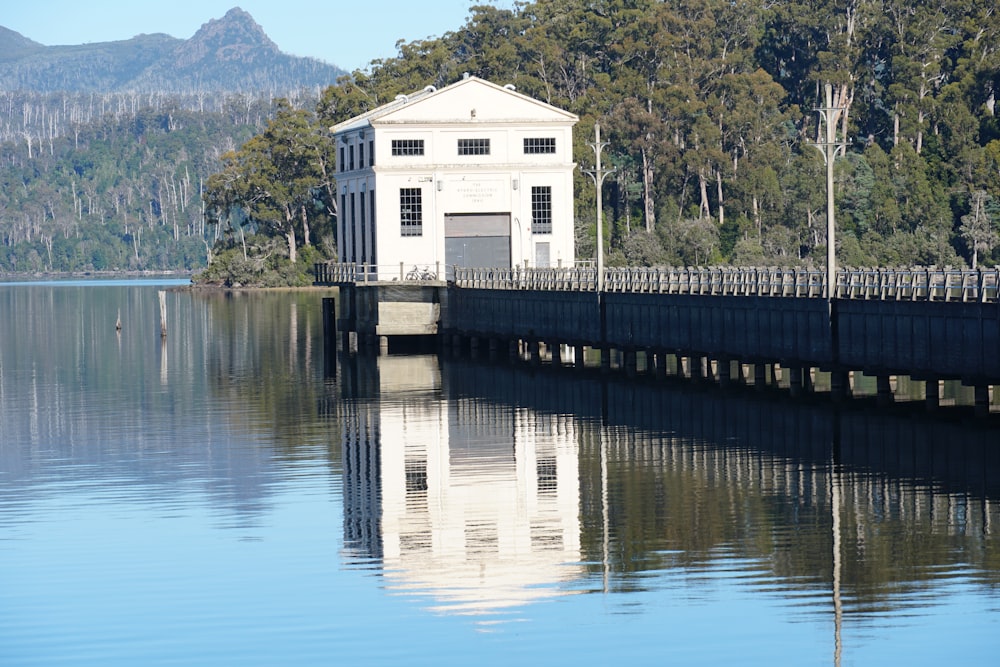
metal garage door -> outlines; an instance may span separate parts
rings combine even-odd
[[[510,268],[511,261],[510,213],[491,213],[487,214],[445,214],[445,240],[446,262],[449,266],[470,267],[497,267]]]

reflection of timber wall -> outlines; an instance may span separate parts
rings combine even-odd
[[[750,450],[822,468],[833,463],[855,470],[867,470],[895,477],[925,479],[935,492],[966,494],[979,498],[1000,499],[1000,447],[996,447],[996,430],[978,422],[935,418],[911,411],[834,410],[822,403],[776,400],[770,395],[694,390],[690,384],[631,382],[612,375],[598,381],[593,375],[539,372],[526,366],[453,361],[443,367],[445,385],[451,395],[476,397],[553,414],[574,414],[587,422],[604,427],[623,426],[664,433],[691,443],[716,443],[719,447]]]
[[[647,351],[757,363],[778,363],[788,368],[816,367],[824,370],[861,371],[870,375],[908,375],[916,379],[956,379],[974,386],[1000,384],[1000,305],[987,303],[836,300],[830,318],[826,300],[810,298],[601,293],[485,290],[451,288],[448,297],[448,312],[441,329],[447,333],[486,338],[495,337],[633,351]]]

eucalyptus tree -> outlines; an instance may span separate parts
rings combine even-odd
[[[976,270],[980,252],[989,253],[997,244],[1000,239],[997,228],[998,222],[998,211],[993,199],[986,191],[978,190],[969,194],[969,212],[961,218],[961,234],[971,250],[971,267]]]
[[[263,131],[246,142],[241,148],[222,157],[222,170],[208,178],[204,198],[213,220],[231,219],[234,211],[256,225],[258,230],[268,235],[282,237],[287,245],[288,258],[294,264],[297,258],[297,248],[311,243],[311,228],[317,222],[326,219],[333,210],[331,172],[327,166],[333,163],[332,139],[309,111],[292,108],[286,100],[278,99],[276,112]]]

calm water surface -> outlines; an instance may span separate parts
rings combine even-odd
[[[342,359],[323,355],[320,293],[167,294],[167,338],[159,337],[158,282],[0,284],[0,665],[161,665],[511,664],[992,665],[1000,657],[1000,428],[900,411],[884,413],[703,387],[429,356]]]

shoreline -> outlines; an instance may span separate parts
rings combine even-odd
[[[73,271],[61,272],[57,271],[49,272],[0,272],[0,280],[18,281],[23,280],[53,280],[62,279],[141,278],[160,277],[185,278],[192,279],[196,272],[186,271],[163,270],[159,271]]]

